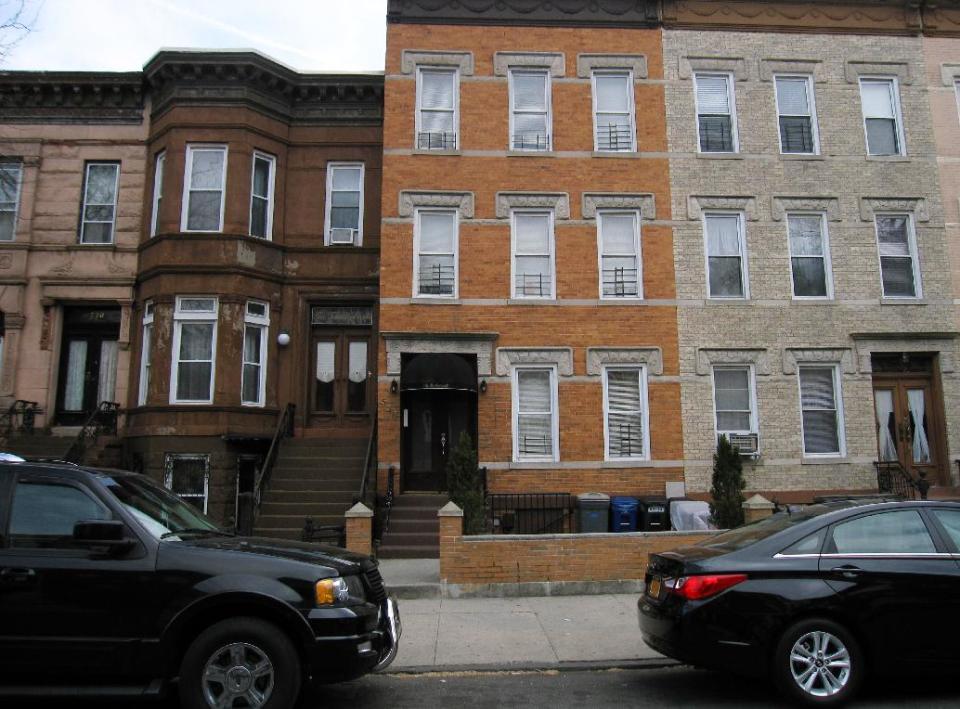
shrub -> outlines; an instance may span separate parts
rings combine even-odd
[[[742,506],[744,499],[742,492],[745,486],[739,449],[731,444],[725,435],[720,435],[714,457],[711,493],[712,501],[710,505],[712,522],[719,528],[728,529],[744,524],[744,514]]]
[[[483,534],[486,530],[485,499],[481,472],[478,466],[476,450],[468,433],[462,432],[447,464],[447,489],[451,500],[463,510],[464,534]]]

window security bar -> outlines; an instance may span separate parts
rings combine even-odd
[[[621,124],[611,123],[606,126],[598,126],[598,149],[601,151],[633,151],[633,143],[630,128]]]
[[[455,274],[453,265],[434,264],[427,266],[421,267],[419,274],[419,294],[452,295],[454,291]]]
[[[612,269],[603,269],[603,277],[604,295],[611,295],[623,297],[638,296],[638,269],[633,269],[621,267]]]
[[[512,137],[512,148],[515,150],[540,151],[546,151],[550,150],[550,136],[539,132],[531,133],[515,133]]]
[[[630,457],[644,454],[643,453],[642,429],[634,424],[620,424],[616,434],[611,436],[610,446],[612,455],[616,457]]]
[[[516,274],[516,291],[518,296],[550,296],[551,280],[547,274],[535,273],[533,274]]]
[[[457,143],[457,134],[453,132],[419,132],[417,139],[417,149],[422,150],[455,150]]]
[[[522,435],[519,442],[519,453],[529,455],[542,455],[540,456],[552,455],[552,444],[549,436],[545,435]]]

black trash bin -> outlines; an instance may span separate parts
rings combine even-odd
[[[638,514],[639,502],[637,498],[625,496],[616,496],[611,498],[611,518],[610,531],[615,532],[635,532],[638,528]]]
[[[609,515],[610,499],[608,495],[601,493],[584,493],[577,496],[577,500],[579,512],[579,528],[581,533],[590,533],[607,532]]]
[[[670,523],[666,498],[662,496],[647,496],[639,499],[640,515],[640,523],[642,531],[666,531],[670,530]]]

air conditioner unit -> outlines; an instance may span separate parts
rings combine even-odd
[[[739,453],[743,457],[755,458],[759,457],[759,433],[727,433],[726,436],[731,444],[739,449]]]
[[[353,245],[357,230],[350,228],[330,228],[330,243],[334,245]]]

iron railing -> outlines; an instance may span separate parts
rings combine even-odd
[[[88,449],[95,444],[100,435],[116,435],[120,404],[116,402],[101,401],[96,408],[90,415],[77,435],[71,446],[63,457],[65,461],[78,464],[82,464]]]
[[[373,423],[367,447],[359,492],[354,499],[354,504],[361,502],[365,504],[368,492],[371,466],[372,462],[375,474],[377,431],[377,423],[375,418]],[[374,484],[376,483],[374,477]]]
[[[36,415],[42,412],[37,402],[16,399],[0,417],[0,430],[6,436],[16,433],[24,433],[30,435],[34,434]]]
[[[551,286],[552,280],[550,274],[540,273],[517,273],[515,279],[516,295],[523,296],[543,297],[551,295]]]
[[[611,123],[605,126],[598,125],[597,147],[599,151],[633,151],[633,141],[632,132],[629,126],[615,123]]]
[[[639,294],[638,283],[638,269],[634,268],[630,269],[628,268],[618,267],[610,269],[603,269],[602,273],[603,283],[603,293],[606,296],[635,297]]]
[[[536,132],[514,133],[511,142],[513,150],[528,151],[550,151],[550,136],[543,133]]]
[[[457,146],[457,134],[454,132],[419,132],[417,138],[417,149],[422,150],[455,150]]]
[[[575,531],[575,498],[568,493],[522,493],[518,494],[488,494],[486,498],[487,532],[497,534],[544,534],[571,533]]]
[[[387,473],[386,489],[384,495],[378,498],[378,502],[374,517],[373,542],[375,547],[379,547],[384,534],[389,530],[390,519],[394,496],[394,492],[395,470],[394,466],[390,466]]]
[[[302,536],[302,541],[307,542],[324,544],[344,548],[346,547],[346,534],[344,525],[315,525],[311,517],[305,520]]]
[[[926,472],[918,472],[918,478],[914,478],[902,465],[899,461],[875,461],[874,464],[877,471],[877,485],[879,493],[891,494],[908,499],[917,499],[917,495],[923,500],[927,499],[930,483],[926,478]]]
[[[277,456],[282,439],[291,436],[293,432],[293,423],[296,406],[292,403],[288,403],[280,415],[270,446],[256,477],[253,491],[254,495],[254,517],[259,513],[263,492],[269,484],[273,466]]]

